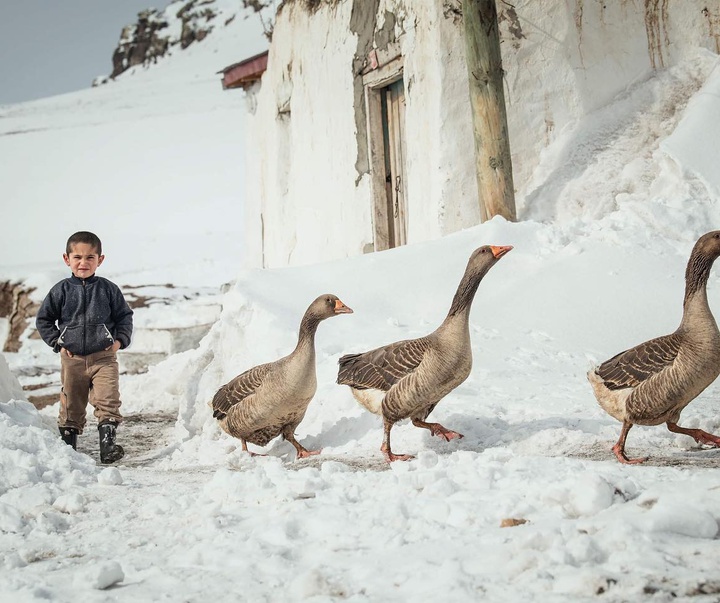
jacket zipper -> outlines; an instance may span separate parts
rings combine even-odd
[[[86,317],[86,282],[83,278],[82,282],[83,300],[83,321],[82,332],[83,350],[82,355],[85,356],[86,354],[86,328],[87,324]]]

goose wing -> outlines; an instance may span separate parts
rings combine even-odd
[[[597,368],[596,372],[603,380],[606,387],[610,390],[616,390],[636,387],[649,378],[673,364],[678,354],[681,344],[681,339],[676,333],[650,340],[623,352],[606,361]]]
[[[421,339],[407,340],[398,342],[360,354],[349,354],[340,358],[337,383],[351,386],[356,389],[374,389],[387,391],[400,380],[417,369],[429,348],[429,342],[426,337]]]
[[[230,408],[241,402],[256,391],[260,386],[271,369],[273,364],[269,364],[259,365],[244,372],[220,388],[216,393],[212,401],[213,416],[219,420],[225,417]]]

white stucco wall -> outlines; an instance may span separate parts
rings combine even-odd
[[[408,242],[429,240],[480,222],[480,210],[477,201],[477,184],[474,169],[474,148],[461,21],[454,22],[444,16],[442,2],[427,2],[408,5],[412,8],[402,23],[404,34],[401,38],[402,52],[405,58],[406,109],[408,216]],[[387,5],[398,4],[388,0]]]
[[[286,3],[276,20],[267,73],[263,77],[248,143],[247,190],[248,257],[256,265],[272,267],[321,261],[363,253],[373,238],[370,178],[356,169],[358,158],[353,62],[359,39],[350,29],[354,0],[327,1],[310,14],[299,0]],[[576,120],[598,109],[657,68],[669,66],[702,47],[718,52],[718,38],[712,36],[711,21],[720,22],[720,14],[704,13],[705,1],[687,0],[681,3],[660,0],[656,11],[646,14],[644,3],[625,0],[606,2],[583,0],[517,0],[513,15],[509,6],[499,2],[511,150],[519,213],[523,217],[523,196],[543,149]],[[433,239],[480,222],[474,166],[474,151],[461,18],[453,8],[459,8],[460,0],[378,0],[377,27],[383,29],[386,11],[395,14],[394,32],[403,54],[406,102],[408,242]],[[260,246],[260,214],[265,242]]]
[[[357,42],[348,32],[352,2],[343,2],[332,9],[327,9],[311,15],[298,4],[288,4],[276,20],[268,66],[257,99],[257,108],[251,124],[252,132],[249,142],[248,188],[249,228],[258,228],[261,214],[264,227],[263,250],[253,249],[256,266],[262,258],[266,267],[307,263],[362,253],[362,239],[370,237],[370,209],[365,201],[368,194],[367,176],[356,184],[355,162],[356,158],[352,62]],[[257,233],[249,233],[254,239],[257,245]]]

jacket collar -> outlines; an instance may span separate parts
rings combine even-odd
[[[91,284],[97,281],[98,277],[94,274],[86,279],[82,279],[77,277],[72,273],[68,280],[74,285]]]

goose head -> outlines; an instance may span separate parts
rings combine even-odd
[[[471,255],[468,262],[467,271],[468,275],[472,275],[479,279],[484,276],[490,268],[506,254],[514,248],[511,246],[503,246],[485,245],[475,250]]]
[[[317,320],[324,320],[340,314],[353,313],[352,309],[346,305],[334,294],[325,294],[320,296],[312,302],[306,313]]]
[[[686,286],[684,303],[693,298],[695,293],[702,290],[704,291],[709,278],[712,266],[714,262],[720,255],[720,231],[711,231],[700,237],[693,248],[687,266],[685,274]]]
[[[691,255],[701,255],[712,261],[716,259],[720,256],[720,231],[712,231],[705,234],[699,238],[695,245]]]

